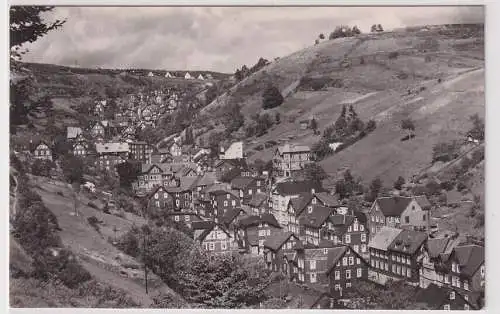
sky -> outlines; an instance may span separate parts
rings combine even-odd
[[[23,61],[96,68],[140,68],[164,70],[207,70],[230,73],[244,64],[250,67],[261,57],[271,60],[277,57],[282,57],[313,44],[320,33],[327,35],[339,24],[356,25],[364,32],[368,32],[372,24],[382,24],[386,30],[408,26],[431,24],[464,23],[484,22],[484,12],[482,7],[56,7],[54,11],[43,17],[47,20],[66,19],[63,28],[51,32],[34,43],[25,45],[30,51],[23,57]]]

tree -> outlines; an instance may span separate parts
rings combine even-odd
[[[188,127],[185,131],[185,133],[184,144],[189,145],[195,144],[194,143],[194,138],[193,131],[191,127]]]
[[[375,24],[374,23],[371,27],[371,32],[376,32],[377,30],[377,25]]]
[[[310,127],[313,131],[314,134],[318,133],[317,132],[317,130],[318,126],[316,121],[313,117],[313,119],[311,119],[310,123]]]
[[[394,188],[397,190],[401,190],[403,185],[405,184],[405,179],[401,176],[400,175],[394,183]]]
[[[480,118],[478,114],[473,114],[475,115],[470,116],[470,120],[473,124],[473,127],[469,130],[468,135],[474,139],[481,141],[483,141],[485,136],[485,127],[484,120]]]
[[[319,34],[319,39],[323,40],[324,38],[325,40],[325,35],[322,33]]]
[[[281,121],[280,114],[279,112],[276,112],[275,117],[275,122],[276,124],[280,124]]]
[[[408,133],[408,139],[410,139],[412,135],[415,130],[415,125],[413,121],[409,118],[405,119],[404,118],[401,122],[401,127],[402,129],[407,131]]]
[[[375,130],[376,126],[376,122],[373,120],[369,120],[367,124],[366,123],[365,131],[368,133],[373,132],[371,131]]]
[[[217,98],[218,94],[218,89],[216,85],[212,85],[214,86],[210,86],[205,93],[205,104],[207,105]]]
[[[36,159],[33,163],[31,167],[31,171],[32,175],[49,177],[50,175],[50,170],[54,168],[56,166],[55,165],[52,161],[48,160]]]
[[[42,19],[42,14],[53,10],[54,6],[10,6],[10,53],[11,59],[20,59],[25,52],[21,52],[20,49],[25,43],[30,42],[30,43],[34,42],[39,38],[51,31],[60,28],[67,20],[57,20],[52,23],[48,23]]]
[[[361,34],[361,32],[359,28],[355,25],[352,29],[353,34],[357,35]]]
[[[328,143],[323,139],[318,142],[312,146],[312,153],[316,161],[320,161],[329,155],[333,154],[333,150],[330,147]]]
[[[378,178],[373,179],[370,185],[370,189],[369,193],[366,197],[366,200],[372,202],[378,197],[381,190],[383,186],[381,179],[377,177]]]
[[[304,176],[306,180],[310,180],[318,182],[320,182],[327,178],[328,176],[325,171],[321,166],[316,163],[309,163],[311,164],[306,164],[304,167]]]
[[[266,88],[262,95],[263,105],[263,109],[269,109],[274,108],[279,106],[283,103],[284,99],[278,88],[272,85],[271,85]]]
[[[141,169],[141,163],[137,161],[133,161],[129,160],[127,161],[116,165],[116,169],[120,178],[119,180],[120,182],[120,186],[123,187],[131,187],[132,182],[135,181],[140,173]]]
[[[64,135],[59,135],[55,137],[54,142],[53,148],[52,150],[54,159],[58,159],[64,156],[68,155],[68,153],[72,151],[72,146]]]
[[[79,158],[74,156],[65,156],[61,161],[61,167],[66,181],[70,183],[76,182],[83,183],[84,165],[83,161]]]
[[[319,44],[319,39],[316,39],[315,41],[315,45]]]
[[[384,30],[381,24],[377,24],[377,32],[383,32]]]

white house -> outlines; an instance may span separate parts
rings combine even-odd
[[[186,79],[193,79],[193,77],[189,74],[191,73],[187,72],[186,73],[184,77]]]
[[[330,143],[329,146],[330,149],[335,152],[338,148],[341,144],[342,146],[342,142],[333,142],[335,143]]]
[[[169,72],[168,71],[165,75],[166,78],[173,78],[174,76]]]
[[[150,77],[154,76],[155,75],[151,72],[149,72],[148,75]]]
[[[196,78],[199,80],[204,80],[204,78],[202,74],[198,74],[200,75]]]

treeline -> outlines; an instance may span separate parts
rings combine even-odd
[[[245,65],[244,65],[239,69],[236,70],[234,75],[236,80],[240,81],[254,73],[258,71],[262,68],[270,63],[268,60],[261,57],[256,64],[249,68]]]

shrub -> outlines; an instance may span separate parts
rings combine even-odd
[[[279,106],[283,103],[284,99],[281,93],[278,89],[277,87],[271,85],[264,91],[262,95],[263,105],[262,104],[263,109],[269,109],[274,108]]]
[[[461,192],[465,190],[466,188],[467,190],[467,185],[464,183],[460,181],[461,182],[458,182],[456,187],[457,189],[457,191]]]
[[[454,189],[455,185],[456,184],[452,181],[443,181],[445,182],[441,182],[440,187],[441,185],[441,188],[447,191],[450,191]]]
[[[98,210],[99,209],[96,204],[92,202],[88,202],[87,206]]]
[[[255,147],[255,150],[260,151],[262,151],[264,149],[263,145],[259,145]]]
[[[426,63],[428,63],[432,61],[432,60],[431,56],[427,55],[426,54],[425,58],[424,58]]]
[[[57,191],[56,194],[60,196],[64,196],[64,193],[61,191]]]
[[[95,216],[91,216],[87,218],[88,223],[99,233],[100,233],[99,222],[99,221]]]
[[[436,181],[432,180],[426,184],[427,193],[425,193],[429,196],[435,195],[439,195],[441,192],[441,187]]]
[[[36,176],[42,176],[49,177],[50,175],[50,170],[54,167],[54,163],[48,160],[36,159],[33,163],[31,169],[31,173]]]
[[[397,59],[399,55],[400,54],[396,51],[392,52],[390,52],[388,56],[389,59]]]
[[[394,188],[398,190],[401,190],[403,185],[405,184],[405,179],[401,176],[400,175],[394,183]]]
[[[433,162],[439,161],[446,162],[447,162],[458,157],[459,144],[456,140],[451,142],[441,142],[434,145],[433,150]]]

